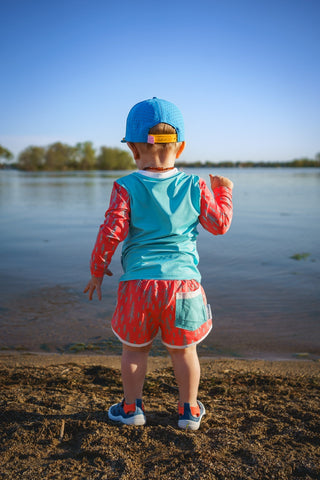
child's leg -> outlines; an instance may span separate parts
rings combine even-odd
[[[148,355],[151,348],[152,344],[142,347],[131,347],[123,344],[122,350],[121,369],[124,393],[124,397],[127,404],[132,404],[138,399],[142,399],[142,394],[145,377],[147,369],[147,365]]]
[[[179,402],[182,407],[187,402],[192,406],[197,406],[197,397],[200,378],[200,366],[197,353],[196,344],[184,349],[179,349],[167,348],[171,358],[176,379],[179,389]]]

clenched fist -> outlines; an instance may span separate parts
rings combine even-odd
[[[214,175],[209,174],[210,178],[211,186],[212,190],[213,190],[218,187],[223,186],[227,187],[231,189],[233,188],[233,182],[227,178],[222,176]]]

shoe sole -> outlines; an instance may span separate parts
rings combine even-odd
[[[108,414],[108,418],[113,421],[122,423],[128,425],[141,426],[146,424],[146,419],[144,415],[142,414],[135,415],[131,417],[127,418],[125,418],[120,415],[121,416],[113,416],[109,409]]]
[[[198,402],[200,409],[200,416],[199,416],[197,421],[191,420],[192,419],[180,420],[178,422],[178,427],[182,429],[191,430],[195,431],[199,429],[201,422],[202,417],[206,414],[205,408],[203,404],[199,401]]]

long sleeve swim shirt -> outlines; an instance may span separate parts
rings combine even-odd
[[[158,173],[138,171],[121,178],[114,182],[109,207],[105,215],[105,221],[100,227],[91,258],[91,274],[97,277],[103,276],[119,243],[123,242],[121,259],[124,272],[120,280],[123,281],[141,279],[161,279],[165,280],[176,279],[180,280],[194,279],[200,282],[201,276],[198,268],[199,258],[196,245],[199,223],[215,236],[226,233],[231,223],[233,210],[231,189],[221,186],[214,189],[214,194],[209,190],[204,180],[195,175],[189,175],[176,169],[172,172]]]

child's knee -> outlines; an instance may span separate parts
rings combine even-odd
[[[140,346],[131,346],[124,344],[122,344],[122,350],[127,352],[142,353],[149,353],[152,347],[152,343],[147,345],[139,347]]]
[[[176,357],[174,358],[180,357],[184,357],[189,355],[193,355],[197,353],[196,345],[191,345],[191,346],[184,348],[173,348],[167,347],[167,350],[171,358],[172,357]]]

